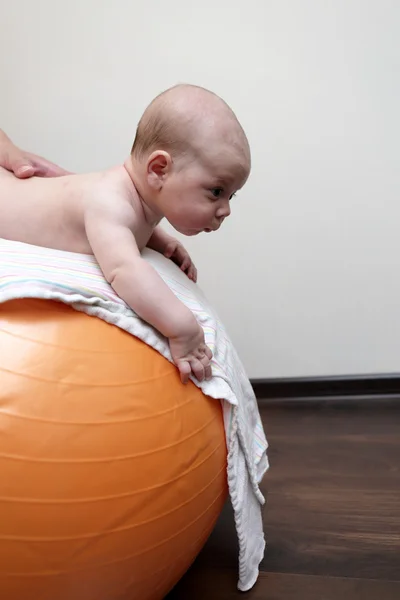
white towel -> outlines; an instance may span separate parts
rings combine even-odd
[[[256,582],[265,547],[260,506],[265,502],[258,485],[268,468],[267,449],[268,445],[264,433],[255,396],[242,364],[221,322],[197,285],[192,282],[169,260],[146,248],[142,255],[157,271],[176,296],[191,309],[204,330],[206,342],[213,352],[213,376],[211,380],[200,383],[193,379],[206,395],[222,402],[228,454],[228,486],[233,507],[239,543],[239,590],[247,592]],[[70,305],[75,309],[100,318],[138,337],[171,361],[171,357],[167,341],[161,334],[139,318],[114,292],[104,278],[96,261],[93,256],[58,251],[0,239],[0,303],[19,298],[34,298],[58,300]]]

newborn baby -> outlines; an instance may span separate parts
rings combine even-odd
[[[196,281],[196,270],[183,246],[159,227],[160,221],[165,217],[177,231],[189,236],[218,230],[230,211],[230,201],[235,192],[243,186],[250,172],[250,152],[247,138],[235,115],[223,100],[211,92],[197,86],[179,85],[157,96],[145,111],[139,123],[131,154],[123,165],[100,172],[69,175],[46,179],[35,177],[21,181],[0,166],[0,237],[30,244],[79,253],[94,254],[105,277],[118,295],[143,319],[168,338],[172,357],[185,384],[192,373],[200,381],[211,377],[211,350],[206,346],[203,331],[190,310],[177,299],[150,264],[141,258],[141,250],[146,246],[173,258],[192,280]]]

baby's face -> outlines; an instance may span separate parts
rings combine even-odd
[[[230,201],[236,192],[242,188],[248,177],[250,169],[249,161],[244,154],[237,150],[221,146],[199,158],[181,166],[172,171],[165,182],[161,195],[161,205],[164,215],[177,231],[185,235],[193,236],[203,232],[210,232],[218,230],[224,221],[231,213]]]

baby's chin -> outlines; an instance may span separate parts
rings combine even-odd
[[[174,227],[180,233],[184,235],[189,237],[193,237],[196,236],[205,231],[206,230],[200,229],[202,230],[196,229],[187,229]]]

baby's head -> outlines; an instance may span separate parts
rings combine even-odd
[[[147,108],[140,121],[132,149],[131,158],[135,184],[145,203],[156,212],[165,217],[179,231],[187,235],[195,235],[203,231],[216,231],[230,212],[230,199],[244,184],[249,176],[251,163],[249,146],[245,133],[233,112],[221,98],[204,88],[188,85],[178,85],[159,95]]]

